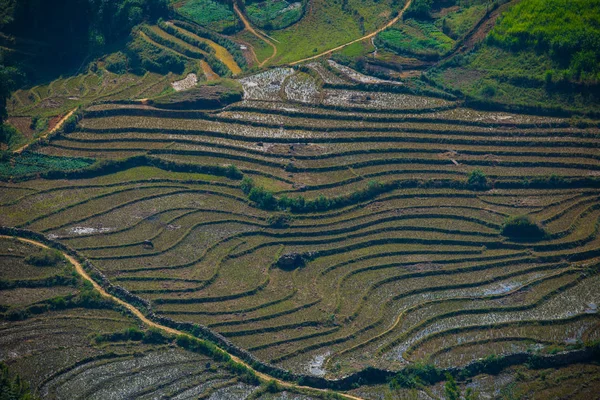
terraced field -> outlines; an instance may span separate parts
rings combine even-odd
[[[404,84],[369,77],[330,61],[267,71],[240,79],[245,91],[244,100],[217,111],[160,109],[145,105],[105,102],[87,107],[75,131],[62,134],[37,151],[47,155],[104,159],[104,168],[67,172],[41,179],[32,175],[1,184],[0,224],[37,231],[72,248],[92,262],[113,283],[146,300],[157,315],[206,327],[260,360],[299,374],[337,378],[372,367],[396,371],[418,362],[431,362],[438,368],[463,367],[481,357],[576,350],[600,338],[598,266],[600,262],[598,122],[579,129],[568,119],[465,109],[453,96],[429,87],[418,91]],[[169,347],[132,360],[117,360],[88,369],[91,376],[126,362],[134,363],[167,381],[168,388],[201,385],[178,377],[199,364]],[[542,225],[547,235],[536,241],[510,239],[500,233],[506,218],[525,214]],[[58,393],[86,376],[68,371],[39,385],[50,393]],[[163,356],[177,366],[167,377],[151,366]],[[484,173],[484,182],[470,182],[474,169]],[[229,380],[226,376],[212,379],[209,388]],[[379,398],[377,394],[362,391],[364,398]]]
[[[18,372],[29,384],[34,394],[46,399],[166,398],[179,399],[232,399],[252,396],[256,399],[269,399],[273,396],[264,388],[242,380],[222,362],[216,362],[211,358],[183,349],[156,331],[141,331],[136,320],[109,302],[102,301],[77,279],[66,279],[72,267],[60,261],[56,266],[32,266],[28,258],[41,252],[36,246],[12,239],[0,238],[0,246],[3,265],[1,272],[0,306],[7,316],[0,324],[1,338],[0,357],[13,373]],[[298,399],[311,399],[310,395],[298,395]],[[289,392],[280,393],[280,398],[288,398]],[[64,287],[70,292],[66,298]]]
[[[169,90],[173,82],[183,79],[190,72],[195,72],[202,81],[238,75],[247,67],[247,62],[238,45],[226,37],[207,30],[193,24],[178,20],[173,20],[150,26],[144,26],[134,35],[148,46],[145,52],[164,51],[173,56],[186,62],[186,67],[184,73],[172,73],[162,74],[154,72],[145,72],[140,75],[130,73],[118,74],[102,68],[65,78],[60,78],[48,84],[43,84],[15,91],[7,103],[7,108],[12,118],[37,116],[50,117],[64,115],[75,107],[92,103],[115,102],[125,102],[156,97]]]

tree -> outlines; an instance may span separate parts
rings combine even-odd
[[[486,175],[479,169],[474,169],[469,175],[467,181],[467,185],[471,188],[479,190],[488,188],[488,183]]]
[[[413,0],[413,1],[408,11],[409,14],[418,17],[425,18],[429,18],[432,5],[432,0]]]
[[[502,235],[515,239],[524,240],[538,240],[544,237],[546,233],[543,228],[528,215],[518,215],[507,218],[502,229]]]
[[[0,58],[0,125],[2,125],[4,121],[7,116],[6,107],[6,101],[10,97],[11,91],[15,89],[19,75],[19,71],[13,67],[8,67],[2,64],[2,60]]]
[[[446,400],[460,400],[460,391],[456,382],[453,376],[447,373],[446,376],[447,381],[446,381],[444,390],[445,392]]]

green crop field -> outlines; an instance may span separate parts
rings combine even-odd
[[[0,169],[0,390],[23,399],[242,399],[247,400],[530,399],[593,399],[600,391],[600,110],[597,99],[597,1],[367,0],[305,1],[135,0],[105,10],[128,22],[126,34],[114,38],[101,21],[91,19],[84,64],[40,80],[26,70],[28,53],[44,43],[25,36],[13,24],[31,11],[17,7],[0,22],[15,36],[0,35],[0,45],[21,53],[0,68],[10,88],[2,118]]]

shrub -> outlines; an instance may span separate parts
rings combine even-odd
[[[269,210],[274,210],[277,206],[277,200],[274,195],[273,192],[269,191],[262,187],[255,186],[251,188],[251,189],[248,195],[249,199],[257,204],[258,207],[264,209]]]
[[[65,260],[63,256],[60,252],[56,250],[45,249],[38,253],[30,255],[26,257],[25,262],[31,265],[41,267],[45,267],[54,266],[61,262]]]
[[[432,5],[432,0],[413,0],[407,13],[409,15],[422,18],[429,18]]]
[[[128,68],[128,59],[126,55],[122,52],[118,52],[105,57],[105,68],[109,71],[118,74],[123,74],[127,72]]]
[[[486,175],[480,169],[474,169],[469,175],[467,180],[467,184],[470,188],[478,190],[486,189],[489,187]]]
[[[231,179],[238,179],[242,178],[243,174],[241,172],[235,165],[231,164],[226,167],[225,172],[225,176]]]
[[[443,376],[440,370],[438,370],[433,364],[425,364],[417,363],[409,365],[395,375],[390,381],[390,387],[395,390],[402,388],[415,388],[425,384],[432,384],[438,382]]]
[[[0,363],[0,398],[8,400],[31,400],[38,399],[31,394],[28,384],[24,381],[18,375],[14,375],[9,372],[8,368],[4,363]]]
[[[516,216],[512,216],[506,219],[502,229],[502,235],[511,238],[523,240],[538,240],[544,237],[546,233],[542,227],[528,216],[526,215],[518,215]]]
[[[270,215],[267,220],[268,224],[273,228],[279,228],[277,229],[285,228],[289,227],[290,224],[293,219],[292,216],[286,213],[278,213],[276,214]]]
[[[445,395],[447,400],[459,400],[461,396],[460,391],[453,376],[448,373],[446,373],[446,378],[447,380],[445,384],[444,389]]]
[[[248,195],[254,186],[254,183],[252,179],[248,177],[244,177],[242,180],[241,184],[240,186],[242,191],[247,195]]]

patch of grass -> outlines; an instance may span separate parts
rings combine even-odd
[[[489,42],[494,45],[515,51],[534,49],[549,56],[559,64],[565,75],[571,79],[597,82],[600,78],[600,50],[598,44],[600,40],[600,0],[524,0],[507,11],[502,17],[490,34]]]
[[[286,29],[270,33],[277,41],[278,55],[273,63],[280,64],[291,62],[317,54],[360,37],[366,33],[375,29],[391,18],[390,10],[399,10],[402,6],[401,2],[390,0],[340,1],[314,0],[306,14],[299,22]]]
[[[0,179],[4,179],[26,175],[40,173],[51,170],[67,171],[81,169],[93,164],[95,160],[87,158],[61,157],[50,156],[38,153],[30,152],[25,152],[10,159],[10,158],[0,162]]]
[[[185,58],[175,53],[159,47],[155,46],[147,41],[138,36],[133,41],[129,43],[127,48],[131,66],[133,70],[139,69],[162,73],[174,72],[180,74],[185,70],[187,61]]]
[[[246,15],[253,24],[267,30],[279,29],[283,29],[295,23],[301,19],[304,14],[308,1],[280,0],[270,0],[262,1],[246,1],[245,8]]]
[[[215,31],[223,33],[232,33],[237,31],[241,28],[241,23],[237,18],[231,6],[215,0],[187,0],[180,6],[176,8],[177,12],[202,26]]]
[[[377,37],[377,44],[399,54],[404,54],[426,58],[437,58],[446,54],[453,48],[454,40],[447,36],[431,21],[422,21],[414,19],[408,19],[397,24],[392,28],[380,33]]]
[[[436,20],[435,23],[444,33],[455,40],[460,38],[467,34],[485,15],[486,11],[486,6],[482,4],[477,4],[470,7],[462,7],[455,11],[447,14],[442,18]]]

